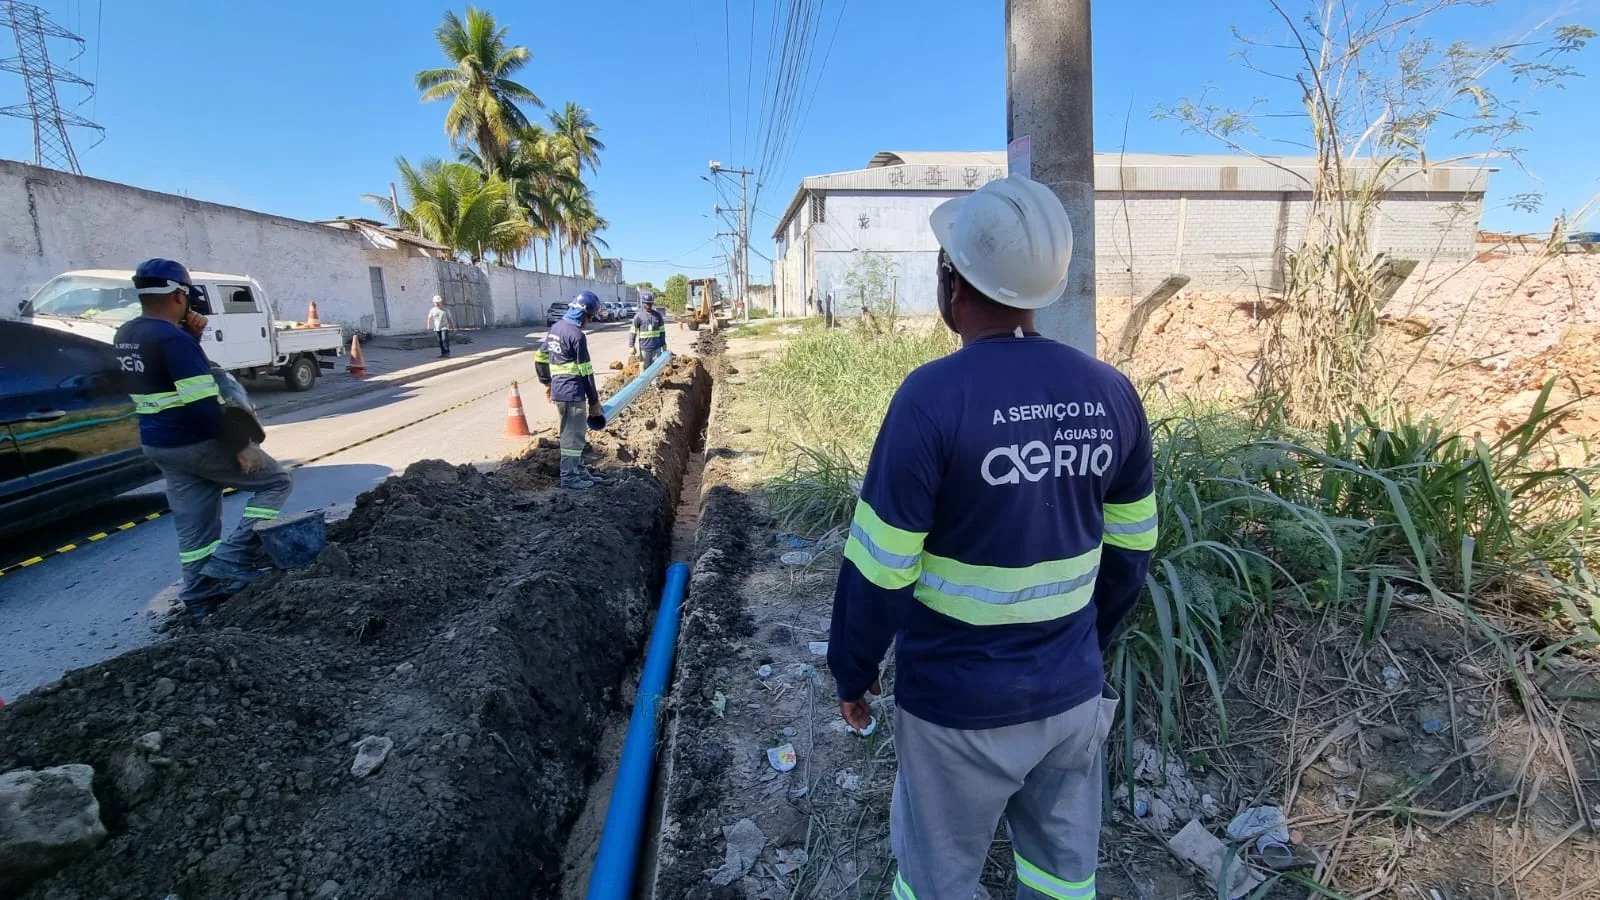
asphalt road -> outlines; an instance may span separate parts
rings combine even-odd
[[[398,427],[410,426],[303,466],[295,471],[295,491],[284,511],[327,510],[332,519],[347,513],[357,495],[418,459],[440,458],[456,463],[492,464],[522,446],[504,436],[509,382],[520,380],[527,417],[533,426],[554,420],[554,407],[547,402],[533,372],[531,353],[507,358],[268,419],[266,449],[285,464],[320,456]],[[0,699],[11,699],[65,673],[161,639],[155,628],[176,600],[179,573],[176,538],[170,518],[163,517],[0,578]],[[54,547],[164,508],[160,482],[25,539],[37,547],[7,547],[8,553]],[[627,355],[625,327],[612,325],[589,335],[597,372]],[[237,493],[225,499],[224,533],[231,529],[247,500]],[[420,418],[450,409],[415,425]]]

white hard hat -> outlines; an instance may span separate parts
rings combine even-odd
[[[434,295],[431,301],[435,304],[443,304],[444,301],[441,295]]]
[[[1001,304],[1020,309],[1038,309],[1054,303],[1064,294],[1073,246],[1072,227],[1061,202],[1048,187],[1017,175],[991,181],[975,192],[940,204],[930,215],[930,223],[938,241],[961,276],[985,296]]]

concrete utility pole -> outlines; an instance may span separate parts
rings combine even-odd
[[[728,261],[735,294],[743,305],[743,319],[748,322],[749,308],[749,250],[747,180],[752,171],[725,167],[718,160],[709,163],[711,175],[740,175],[740,205],[736,210],[715,207],[717,213],[738,212],[737,230],[732,236],[736,237],[736,245]]]
[[[1007,134],[1014,175],[1025,175],[1050,187],[1061,198],[1073,228],[1074,247],[1066,293],[1060,302],[1038,312],[1037,323],[1041,333],[1092,354],[1096,351],[1094,165],[1090,0],[1006,0],[1007,77]]]

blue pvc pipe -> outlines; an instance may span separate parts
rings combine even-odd
[[[587,900],[631,900],[646,812],[650,801],[659,724],[659,709],[672,668],[682,603],[690,569],[685,563],[675,563],[668,569],[662,599],[648,647],[639,689],[620,759],[620,763],[587,892]]]
[[[664,351],[649,366],[602,405],[605,417],[608,423],[629,404],[639,394],[673,357],[672,352]]]

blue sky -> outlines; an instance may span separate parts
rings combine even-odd
[[[92,134],[74,134],[84,172],[92,176],[300,218],[377,215],[361,194],[386,191],[396,155],[447,154],[442,104],[420,104],[411,81],[416,70],[443,64],[432,34],[446,6],[438,0],[280,0],[270,3],[194,0],[41,0],[57,21],[91,41],[85,56],[72,63],[58,42],[57,62],[99,81],[98,97],[76,109],[107,127],[105,142],[91,148]],[[719,247],[712,241],[714,189],[700,178],[710,159],[751,167],[763,146],[762,85],[771,11],[781,5],[763,0],[603,0],[533,3],[485,3],[534,54],[521,79],[553,107],[572,99],[590,108],[608,146],[594,187],[613,253],[625,257],[628,280],[663,280],[670,272],[712,273]],[[754,249],[771,255],[770,234],[802,175],[861,167],[882,149],[1001,149],[1005,140],[1003,18],[1001,0],[826,0],[817,42],[818,63],[842,11],[824,70],[804,86],[810,115],[794,128],[786,162],[765,173],[752,229]],[[1231,61],[1232,25],[1252,34],[1282,36],[1265,0],[1099,0],[1094,4],[1097,149],[1137,152],[1218,152],[1217,144],[1150,116],[1154,107],[1214,85],[1223,100],[1244,102],[1273,90],[1270,82]],[[1541,94],[1532,132],[1522,136],[1527,172],[1508,164],[1493,182],[1486,227],[1539,230],[1561,209],[1581,207],[1600,190],[1600,52],[1598,43],[1572,61],[1594,75],[1568,91]],[[1515,35],[1548,13],[1565,11],[1592,26],[1600,22],[1600,0],[1503,0],[1498,9],[1471,14],[1471,36],[1484,40]],[[31,137],[24,122],[0,118],[0,157],[31,159]],[[1503,208],[1505,198],[1535,189],[1547,195],[1543,211],[1528,215]],[[20,81],[0,72],[0,106],[21,101]],[[764,280],[766,263],[753,259],[756,278]],[[75,104],[81,95],[66,87],[63,99]]]

